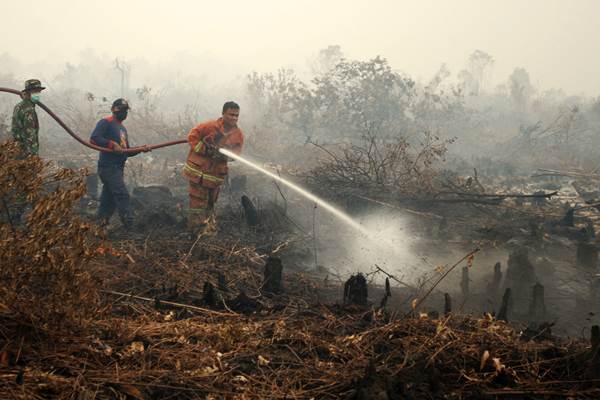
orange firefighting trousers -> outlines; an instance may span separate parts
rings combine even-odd
[[[218,198],[219,192],[219,187],[213,188],[208,188],[190,181],[189,184],[189,201],[188,228],[193,229],[201,227],[207,224],[212,217],[214,217],[214,207]]]

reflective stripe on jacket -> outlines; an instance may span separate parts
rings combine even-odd
[[[241,153],[244,139],[242,131],[238,128],[232,130],[225,134],[224,131],[222,118],[204,122],[191,129],[188,135],[188,141],[190,148],[186,164],[183,169],[183,173],[190,181],[208,188],[220,187],[228,173],[228,167],[226,157],[209,157],[206,153],[206,147],[205,142],[220,148],[225,148],[237,154]]]

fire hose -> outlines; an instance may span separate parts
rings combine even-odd
[[[53,112],[45,105],[40,102],[35,103],[52,117],[67,133],[84,146],[98,151],[107,152],[116,152],[115,150],[99,146],[85,140],[74,132]],[[151,150],[170,146],[178,144],[187,143],[187,139],[180,139],[147,146],[139,146],[125,149],[121,149],[121,153],[127,154],[140,152],[144,150]],[[22,91],[8,88],[0,87],[0,92],[12,93],[20,96]]]

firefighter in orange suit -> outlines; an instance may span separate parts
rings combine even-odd
[[[228,158],[219,152],[218,148],[225,148],[237,154],[241,154],[244,138],[242,131],[238,128],[237,124],[240,109],[237,103],[231,101],[224,104],[221,118],[204,122],[191,129],[188,135],[188,141],[190,149],[183,172],[189,182],[189,203],[188,228],[195,232],[203,230],[214,221],[214,206],[217,200],[220,187],[226,178],[228,171]]]

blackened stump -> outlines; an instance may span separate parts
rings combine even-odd
[[[444,296],[444,315],[449,315],[452,311],[452,303],[450,295],[447,293],[445,293]]]
[[[352,276],[345,282],[344,289],[344,304],[353,304],[363,306],[367,305],[368,292],[366,279],[363,274],[359,273]]]
[[[254,205],[250,199],[244,194],[241,198],[241,203],[243,208],[246,221],[249,227],[253,227],[258,225],[259,221],[258,213]]]
[[[544,286],[537,282],[533,287],[533,291],[532,298],[530,305],[529,314],[529,318],[531,322],[539,322],[545,319],[546,315],[546,309],[544,299]]]
[[[282,290],[282,272],[283,266],[280,258],[275,257],[269,257],[266,262],[264,269],[264,277],[262,289],[266,292],[271,293],[280,293]]]
[[[217,303],[217,299],[216,294],[214,287],[210,282],[206,281],[205,281],[203,289],[203,295],[202,300],[203,304],[204,304],[211,307],[215,307]]]
[[[508,322],[508,315],[511,302],[511,288],[506,288],[505,292],[503,296],[502,302],[499,313],[498,314],[498,320],[502,320]]]

